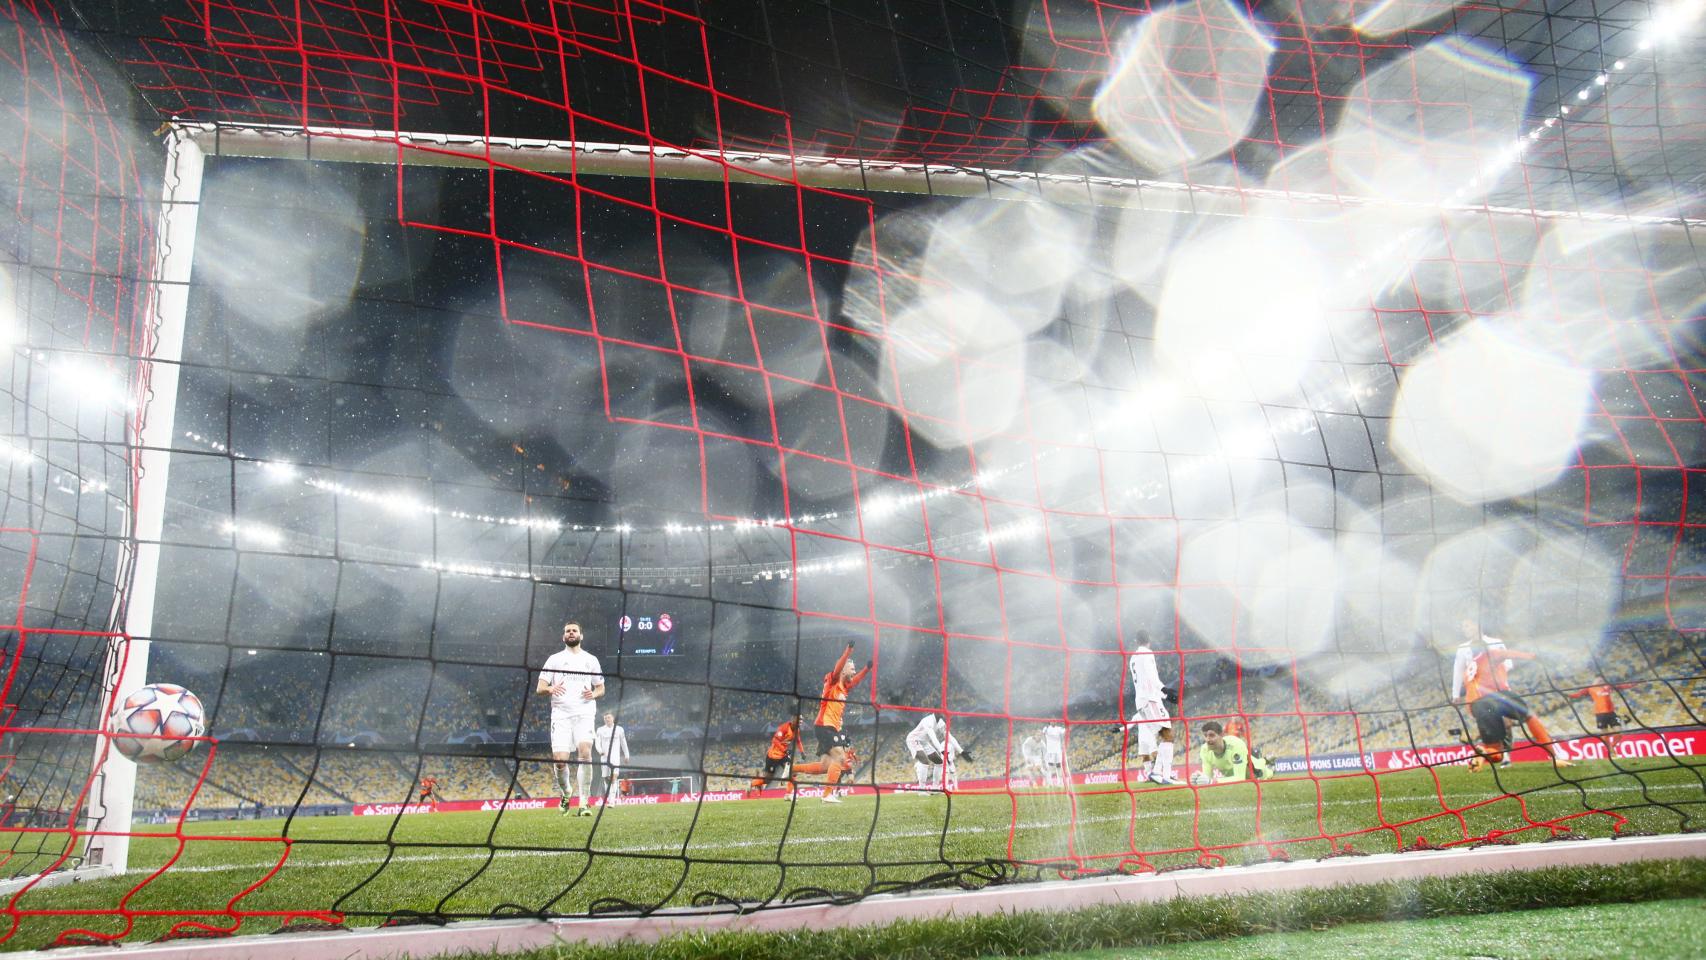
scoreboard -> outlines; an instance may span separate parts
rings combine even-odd
[[[620,649],[624,655],[651,656],[669,656],[678,654],[677,641],[677,624],[673,615],[665,609],[650,611],[640,611],[625,613],[618,618],[616,625]]]

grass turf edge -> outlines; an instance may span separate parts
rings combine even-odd
[[[569,942],[539,950],[515,952],[466,952],[445,956],[518,960],[791,960],[807,955],[817,960],[879,960],[883,958],[962,960],[994,956],[1018,956],[1223,939],[1269,933],[1322,929],[1353,923],[1470,915],[1706,896],[1706,859],[1675,859],[1609,866],[1573,866],[1337,886],[1285,892],[1178,898],[1162,902],[1104,905],[1061,912],[1025,911],[1023,887],[1014,887],[1013,912],[848,928],[770,932],[731,931],[670,936],[653,943],[582,945]]]

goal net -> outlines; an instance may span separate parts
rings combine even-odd
[[[6,584],[18,588],[3,723],[13,946],[264,932],[290,926],[773,907],[921,888],[1576,837],[1685,832],[1701,826],[1706,418],[1700,409],[1706,90],[1697,2],[1566,21],[1518,7],[1406,3],[925,5],[891,21],[857,5],[259,0],[80,5],[71,21],[13,0],[1,99],[13,111],[3,155],[17,215],[4,268],[13,325]],[[135,768],[107,757],[107,705],[143,680],[185,685],[207,705],[211,738],[183,761]],[[599,665],[544,673],[575,623]],[[40,880],[95,861],[116,875],[63,891]],[[605,805],[604,759],[622,768],[624,803]]]

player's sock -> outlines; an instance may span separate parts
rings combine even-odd
[[[1171,779],[1174,774],[1173,765],[1174,743],[1163,741],[1158,746],[1155,764],[1155,770],[1162,779]]]
[[[589,809],[590,771],[586,764],[576,764],[576,778],[580,803],[583,809]]]
[[[840,779],[845,768],[843,764],[831,761],[827,776],[827,782],[832,787],[839,783]]]
[[[1530,739],[1538,746],[1547,751],[1556,759],[1565,760],[1556,744],[1553,740],[1548,730],[1538,716],[1531,715],[1524,724],[1530,735]]]
[[[793,768],[794,774],[823,774],[826,770],[826,764],[822,761],[815,762],[797,765]]]

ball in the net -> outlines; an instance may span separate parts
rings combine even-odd
[[[198,697],[183,687],[171,684],[157,683],[143,686],[130,693],[115,710],[109,724],[114,749],[127,758],[140,763],[175,761],[189,754],[206,732],[205,711]]]

